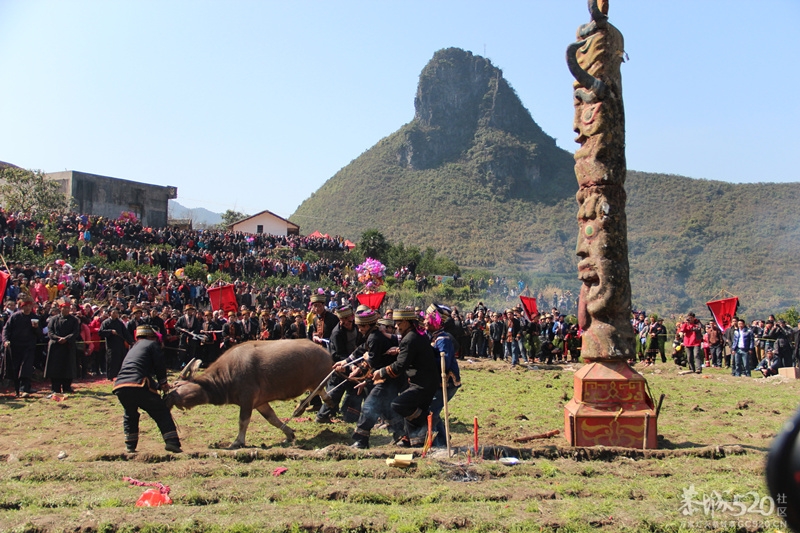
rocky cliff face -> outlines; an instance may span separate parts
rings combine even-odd
[[[437,52],[421,73],[415,103],[415,118],[404,134],[404,141],[397,153],[397,160],[400,165],[416,170],[431,169],[448,162],[468,159],[476,176],[481,183],[499,191],[505,197],[530,197],[536,184],[554,179],[570,179],[571,156],[556,147],[554,139],[545,134],[532,118],[502,74],[489,60],[457,48],[448,48]],[[545,152],[555,152],[552,157],[539,157]],[[566,188],[573,189],[571,182]]]

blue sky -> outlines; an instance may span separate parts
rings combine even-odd
[[[43,171],[77,170],[149,183],[177,186],[180,204],[221,212],[228,208],[252,214],[266,208],[285,217],[329,178],[364,151],[411,120],[418,75],[437,49],[456,46],[490,58],[506,77],[536,121],[562,147],[573,152],[571,80],[563,57],[578,25],[589,21],[585,0],[471,1],[332,1],[0,0],[0,160]],[[796,132],[794,94],[800,86],[800,75],[793,62],[800,8],[799,0],[611,0],[610,21],[624,33],[629,61],[622,66],[626,119],[628,168],[734,182],[800,181],[789,142]]]

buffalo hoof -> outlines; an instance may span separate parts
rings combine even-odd
[[[244,444],[237,441],[235,441],[226,449],[231,450],[236,450],[240,449],[244,447]]]

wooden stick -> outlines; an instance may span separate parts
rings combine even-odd
[[[661,410],[662,404],[665,398],[666,394],[662,393],[660,396],[659,401],[658,401],[655,413],[657,419],[659,415]]]
[[[446,440],[447,446],[447,452],[448,458],[451,457],[450,430],[449,429],[449,410],[448,405],[447,382],[445,352],[440,352],[441,356],[441,365],[442,387],[444,414]]]
[[[335,372],[333,369],[317,387],[313,392],[298,405],[294,411],[291,416],[295,417],[302,413],[314,397],[316,396],[320,389],[324,387]]]
[[[425,442],[423,448],[422,455],[423,459],[432,446],[433,434],[433,429],[432,424],[433,418],[433,414],[429,413],[427,417],[427,432]]]
[[[559,434],[561,430],[553,430],[548,432],[529,436],[521,437],[513,439],[513,442],[521,443],[526,442],[533,440],[551,438]]]
[[[3,255],[0,255],[0,261],[1,259],[4,267],[5,265],[6,270],[10,276],[11,273],[10,270]],[[3,297],[5,295],[0,295],[0,297]]]
[[[337,371],[332,370],[317,387],[314,391],[299,404],[293,412],[292,417],[296,417],[300,415],[305,409],[311,401],[318,393],[328,382],[333,375]],[[345,365],[348,366],[359,362],[365,358],[362,356]],[[344,384],[347,380],[343,381]]]
[[[479,425],[478,424],[478,419],[476,415],[474,418],[473,431],[474,435],[473,436],[474,441],[473,444],[474,452],[476,456],[477,457],[479,449],[478,444],[479,441],[478,436]]]

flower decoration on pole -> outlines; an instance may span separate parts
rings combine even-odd
[[[383,284],[386,271],[386,267],[378,260],[371,258],[367,258],[362,264],[358,265],[355,269],[358,277],[358,281],[363,284],[365,288],[365,292],[374,292]]]

